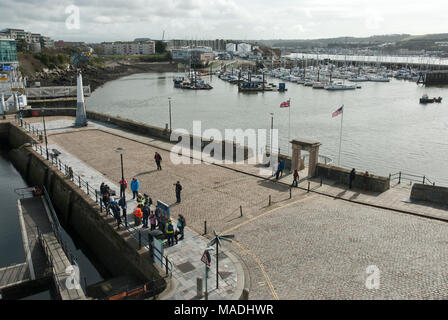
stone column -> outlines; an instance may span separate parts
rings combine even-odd
[[[292,160],[291,158],[292,164],[292,168],[291,166],[292,171],[297,170],[299,171],[300,169],[301,154],[301,150],[297,145],[293,145],[292,148]]]
[[[85,103],[84,99],[83,90],[82,75],[80,70],[78,71],[77,82],[77,107],[75,125],[77,127],[87,126],[87,121]]]
[[[1,94],[0,107],[0,114],[2,115],[6,113],[6,106],[4,98],[4,94]]]
[[[318,161],[319,147],[316,147],[311,150],[310,149],[309,162],[309,168],[308,175],[311,177],[315,176],[316,170],[316,168]]]

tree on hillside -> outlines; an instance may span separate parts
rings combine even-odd
[[[18,52],[24,52],[28,50],[28,45],[24,39],[18,39],[16,42],[17,53]]]
[[[165,42],[161,41],[156,41],[155,46],[155,51],[157,54],[161,54],[165,52],[166,48],[166,46],[167,46]]]

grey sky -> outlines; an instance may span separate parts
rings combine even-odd
[[[342,36],[367,36],[377,34],[406,33],[415,34],[448,32],[448,20],[446,16],[448,1],[442,0],[290,0],[116,0],[0,0],[0,29],[9,27],[20,28],[50,36],[56,40],[95,42],[121,40],[131,40],[138,37],[161,38],[164,29],[166,39],[178,38],[195,39],[299,39],[322,38]],[[80,29],[67,29],[66,21],[70,14],[65,11],[71,4],[79,8],[80,18]]]

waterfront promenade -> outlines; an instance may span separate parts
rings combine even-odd
[[[91,121],[87,128],[72,129],[73,118],[59,118],[55,122],[48,118],[49,144],[79,162],[78,168],[84,166],[98,172],[116,186],[121,176],[119,154],[114,151],[117,147],[124,147],[125,176],[129,182],[134,175],[140,180],[142,191],[169,204],[175,204],[174,184],[178,179],[184,187],[181,204],[172,207],[172,216],[182,213],[186,217],[188,226],[198,239],[203,232],[206,219],[209,237],[212,229],[225,233],[235,233],[235,242],[228,247],[228,252],[237,256],[244,273],[244,286],[250,289],[250,299],[387,299],[446,298],[448,256],[445,248],[448,238],[446,222],[440,221],[448,218],[448,211],[442,207],[434,207],[401,201],[409,197],[410,188],[402,184],[382,194],[370,194],[361,190],[348,190],[343,186],[335,185],[328,181],[312,181],[307,193],[307,181],[302,181],[299,188],[294,188],[289,199],[290,176],[286,176],[277,183],[255,175],[254,170],[247,165],[225,167],[207,164],[187,165],[172,165],[169,160],[170,143],[126,132],[111,126]],[[370,290],[364,285],[367,277],[366,268],[375,264],[382,272],[380,289]],[[161,153],[163,170],[157,172],[153,158],[155,150]],[[438,221],[412,215],[416,212],[429,216],[437,216]],[[196,280],[191,276],[184,290]],[[189,250],[184,247],[181,257]],[[268,202],[270,194],[272,199],[271,207]],[[171,255],[178,250],[173,246]],[[191,243],[191,248],[200,245]],[[97,181],[96,189],[102,181]]]

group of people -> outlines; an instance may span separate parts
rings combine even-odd
[[[173,220],[158,207],[154,209],[152,197],[145,193],[143,195],[139,192],[140,188],[140,183],[138,179],[133,176],[130,186],[133,195],[132,200],[136,200],[137,205],[133,212],[135,226],[142,225],[143,230],[150,227],[151,232],[157,228],[165,234],[169,246],[173,245],[184,238],[184,229],[186,225],[185,217],[181,214],[178,215],[176,229],[173,224]],[[127,203],[125,193],[128,186],[127,180],[123,178],[119,181],[120,189],[120,196],[118,201],[114,198],[115,193],[108,185],[103,182],[100,187],[101,199],[104,205],[107,214],[112,214],[117,221],[119,230],[122,223],[122,218],[127,219]],[[182,187],[178,180],[175,184],[176,203],[180,203]],[[160,154],[156,152],[154,158],[157,166],[157,170],[162,170],[161,164],[162,158]]]

